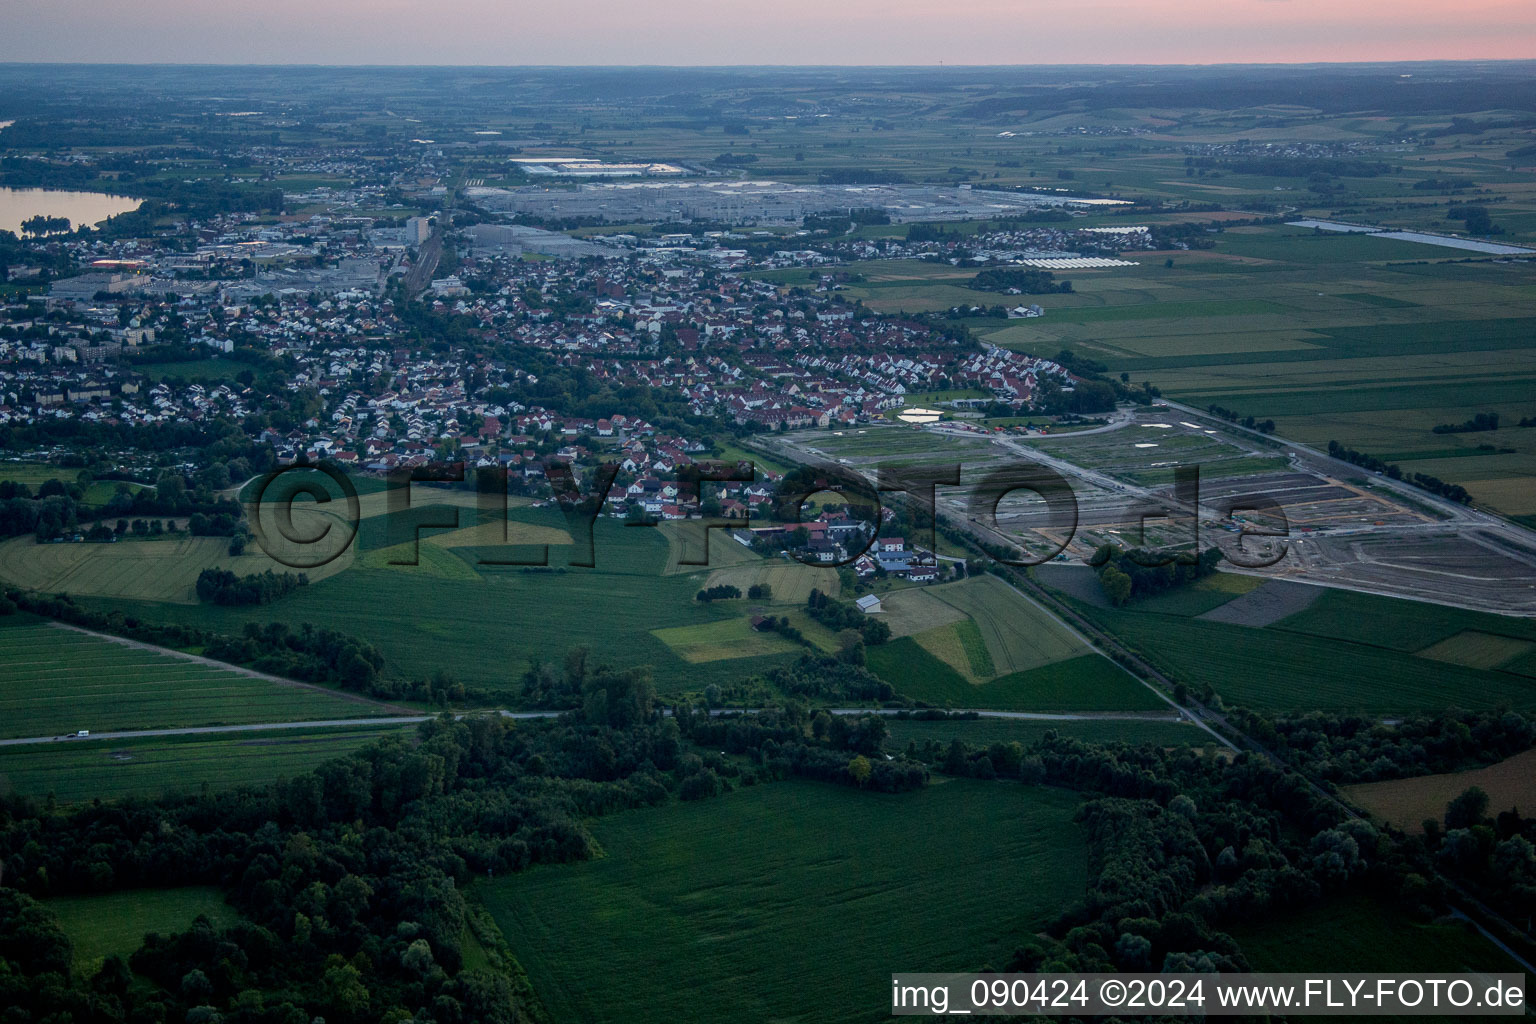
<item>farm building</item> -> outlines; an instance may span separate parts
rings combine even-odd
[[[854,602],[860,610],[867,614],[879,613],[882,609],[881,600],[877,595],[869,594],[859,598]]]

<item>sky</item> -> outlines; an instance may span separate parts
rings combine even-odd
[[[571,0],[535,3],[522,0],[268,0],[0,0],[0,61],[265,64],[678,65],[1180,64],[1536,58],[1536,1],[1520,0],[1016,0]]]

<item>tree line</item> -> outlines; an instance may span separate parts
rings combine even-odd
[[[1090,562],[1097,567],[1098,579],[1103,593],[1112,605],[1120,606],[1135,598],[1148,597],[1190,584],[1214,572],[1224,556],[1218,547],[1206,548],[1193,557],[1182,557],[1139,549],[1123,550],[1112,544],[1104,544],[1097,549]]]
[[[1438,478],[1422,473],[1405,474],[1401,467],[1394,463],[1389,464],[1374,456],[1344,446],[1330,439],[1327,452],[1331,457],[1346,461],[1372,472],[1383,474],[1391,479],[1410,483],[1424,490],[1461,504],[1471,504],[1472,496],[1463,486],[1442,481]]]
[[[1070,280],[1055,281],[1054,272],[1033,268],[995,267],[982,270],[966,285],[971,289],[981,291],[1005,292],[1016,291],[1022,294],[1038,294],[1071,293],[1073,289]]]
[[[210,568],[200,572],[196,585],[197,596],[202,602],[230,606],[267,604],[288,595],[309,583],[307,573],[277,573],[270,570],[258,574],[238,575],[229,570]]]

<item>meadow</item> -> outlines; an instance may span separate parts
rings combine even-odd
[[[1016,946],[1081,897],[1086,878],[1084,842],[1071,821],[1078,797],[1058,790],[951,780],[906,794],[878,795],[825,784],[784,781],[742,790],[720,798],[604,817],[591,826],[604,855],[590,863],[536,868],[471,890],[491,911],[553,1019],[637,1023],[683,1020],[875,1021],[889,1016],[889,973],[904,963],[938,971],[1000,966]],[[764,955],[765,950],[791,950],[794,957]]]
[[[122,610],[151,620],[185,623],[228,634],[238,632],[248,622],[308,622],[366,639],[384,652],[387,675],[418,680],[442,671],[504,704],[516,702],[521,676],[531,660],[559,661],[572,646],[588,646],[595,661],[622,667],[651,665],[659,691],[670,696],[700,690],[711,682],[735,680],[788,657],[788,653],[689,664],[653,632],[742,617],[741,603],[705,603],[694,600],[704,575],[665,574],[672,548],[661,529],[628,527],[608,517],[595,523],[595,567],[570,566],[577,547],[550,545],[547,566],[490,566],[483,559],[538,559],[540,549],[514,545],[451,547],[432,542],[433,531],[422,531],[416,565],[392,565],[391,559],[411,558],[410,544],[393,545],[380,515],[362,519],[354,563],[345,570],[299,590],[275,606],[229,607],[93,599],[92,606]],[[564,520],[552,509],[513,508],[508,513],[512,531],[565,529]],[[728,552],[734,542],[717,534],[711,538],[711,551]]]
[[[1190,616],[1204,614],[1260,587],[1265,581],[1258,577],[1226,572],[1214,573],[1185,586],[1136,600],[1132,607],[1138,611]]]
[[[818,590],[835,598],[841,593],[841,582],[836,570],[828,567],[811,566],[781,558],[744,561],[736,566],[710,571],[707,577],[695,578],[702,589],[723,585],[736,586],[745,595],[753,585],[767,585],[772,595],[769,603],[776,605],[804,606],[812,590]],[[714,542],[740,547],[721,538]],[[711,544],[711,562],[716,561]]]
[[[1161,710],[1167,706],[1124,670],[1099,654],[1088,654],[975,684],[918,644],[913,637],[904,637],[866,650],[867,666],[905,697],[937,707],[1046,712],[1079,712]]]
[[[333,693],[249,677],[234,670],[205,665],[44,624],[29,616],[0,617],[0,673],[6,681],[0,693],[0,738],[56,735],[86,729],[97,731],[365,717],[383,713],[383,706]]]
[[[0,480],[24,484],[34,489],[48,480],[55,479],[71,482],[76,478],[79,470],[70,470],[44,463],[8,460],[0,463]]]
[[[1197,691],[1208,685],[1228,703],[1271,712],[1318,710],[1386,714],[1440,710],[1448,707],[1489,708],[1505,705],[1528,711],[1536,708],[1536,679],[1508,670],[1484,670],[1417,655],[1401,646],[1423,647],[1460,632],[1467,615],[1510,625],[1503,628],[1522,632],[1530,628],[1525,621],[1468,613],[1424,603],[1328,591],[1308,609],[1267,627],[1256,628],[1143,609],[1135,605],[1113,610],[1077,603],[1079,609],[1173,678]],[[1344,611],[1353,606],[1373,609],[1376,618],[1352,618]],[[1400,609],[1402,617],[1394,621],[1394,609]]]
[[[173,535],[154,539],[130,539],[110,544],[88,543],[38,544],[32,536],[15,537],[0,544],[0,579],[24,589],[86,597],[128,598],[159,602],[196,603],[196,579],[204,569],[221,568],[243,575],[294,571],[266,555],[254,544],[238,557],[229,555],[229,538]],[[350,552],[326,565],[305,571],[313,582],[343,571],[353,562]]]
[[[1166,706],[1121,668],[1096,652],[1087,642],[1038,605],[993,575],[981,575],[959,582],[889,593],[891,642],[866,649],[867,665],[902,695],[934,706],[1048,712],[1160,710]]]
[[[905,750],[909,741],[921,745],[930,740],[947,746],[955,738],[974,746],[1016,742],[1027,745],[1052,732],[1088,743],[1107,744],[1113,743],[1148,744],[1164,747],[1190,746],[1201,747],[1216,744],[1210,734],[1191,723],[1149,717],[1143,720],[1091,718],[1055,721],[1046,720],[993,718],[929,720],[891,717],[887,719],[888,735],[886,746],[893,753]]]
[[[930,595],[964,614],[976,627],[972,633],[984,645],[978,654],[973,643],[967,645],[969,661],[974,671],[980,663],[985,669],[974,673],[981,679],[1021,672],[1073,658],[1092,650],[1087,643],[1035,603],[992,574],[983,574],[966,580],[931,588]]]
[[[1343,894],[1325,903],[1258,921],[1240,923],[1229,929],[1256,972],[1381,972],[1442,974],[1461,971],[1519,973],[1519,966],[1465,923],[1424,923],[1413,918],[1397,905],[1358,893]]]
[[[748,618],[744,617],[696,625],[654,630],[653,634],[685,661],[691,664],[766,655],[795,653],[799,648],[794,642],[776,633],[754,630]]]
[[[363,727],[310,730],[290,729],[223,735],[198,735],[110,740],[72,740],[66,743],[0,747],[0,791],[39,798],[51,795],[62,804],[135,796],[153,798],[172,792],[187,793],[269,783],[282,778],[291,778],[359,748],[402,726]]]
[[[204,916],[218,928],[232,927],[240,920],[239,914],[225,902],[222,893],[214,887],[190,886],[184,888],[128,890],[93,895],[58,897],[46,900],[44,905],[55,917],[73,945],[76,968],[88,974],[95,972],[99,961],[110,955],[127,957],[141,946],[145,935],[154,932],[169,934],[185,931],[198,916]]]

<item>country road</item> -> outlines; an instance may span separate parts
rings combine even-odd
[[[86,738],[71,734],[4,739],[0,739],[0,747],[61,743],[68,742],[77,744],[105,740],[128,740],[145,738],[301,729],[360,728],[388,729],[431,721],[437,715],[413,714],[406,715],[246,724],[93,732]],[[1181,720],[1179,715],[1148,713],[1039,713],[970,709],[952,709],[950,714],[972,714],[984,718],[1044,721],[1129,721],[1176,722]],[[496,714],[506,719],[523,720],[557,718],[563,711],[530,711],[520,712],[498,709],[494,711],[457,713],[454,718],[463,718],[471,714]],[[895,717],[903,709],[833,708],[828,712],[839,715],[876,714]],[[711,715],[756,714],[763,709],[723,709],[712,709]],[[669,707],[662,712],[671,715]]]

